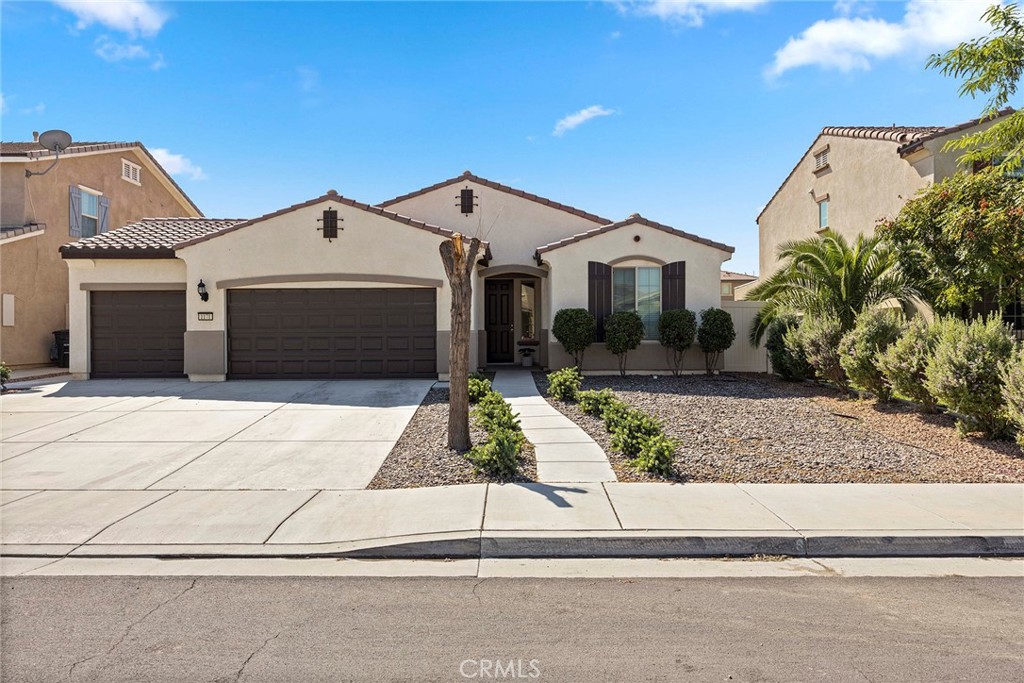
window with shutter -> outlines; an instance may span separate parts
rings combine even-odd
[[[588,310],[596,318],[596,333],[595,340],[602,343],[605,339],[604,328],[605,320],[612,310],[612,267],[603,263],[590,261],[588,265]]]
[[[645,339],[657,339],[658,321],[662,307],[662,276],[661,269],[657,267],[625,267],[612,269],[612,308],[613,312],[634,311],[640,315],[645,327]]]
[[[322,222],[322,234],[324,238],[331,240],[338,237],[338,214],[336,209],[327,209],[323,211]]]
[[[685,308],[686,304],[685,287],[685,261],[680,261],[667,264],[662,267],[662,310]]]
[[[98,199],[98,233],[106,233],[109,229],[108,221],[109,211],[109,198],[101,195]]]
[[[76,186],[69,186],[69,233],[71,237],[79,238],[82,236],[81,211],[81,190]]]
[[[473,189],[467,188],[460,191],[460,209],[463,214],[469,214],[473,213],[474,203],[474,198]]]

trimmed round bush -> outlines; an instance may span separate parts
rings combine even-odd
[[[605,408],[616,399],[613,393],[609,388],[598,390],[592,390],[580,391],[577,396],[579,406],[582,412],[589,415],[601,416]]]
[[[626,360],[628,352],[637,348],[645,335],[645,328],[641,317],[634,311],[619,311],[607,316],[605,323],[605,339],[607,350],[617,355],[620,375],[625,376]]]
[[[881,401],[889,401],[891,397],[891,388],[886,382],[877,361],[877,356],[899,339],[905,321],[901,312],[894,309],[866,309],[857,316],[854,328],[843,336],[839,345],[839,355],[840,365],[853,385],[860,389],[872,392]]]
[[[814,369],[817,376],[845,390],[848,386],[845,373],[840,363],[838,348],[843,332],[839,320],[832,317],[813,317],[805,316],[799,327],[787,334],[787,343],[799,344],[809,363]]]
[[[637,470],[647,472],[664,477],[673,475],[672,470],[677,443],[663,434],[659,434],[649,438],[644,442],[634,463]]]
[[[700,323],[697,333],[697,342],[705,355],[706,371],[709,375],[713,373],[722,352],[729,348],[735,340],[736,334],[732,318],[728,312],[720,308],[709,308],[702,311]]]
[[[925,370],[930,359],[934,352],[936,337],[935,330],[922,316],[915,316],[905,325],[899,338],[878,355],[876,362],[886,382],[896,394],[918,403],[927,412],[935,412],[935,401],[925,385]]]
[[[681,371],[685,352],[695,342],[697,327],[695,313],[686,309],[669,309],[661,313],[658,324],[659,338],[660,344],[666,348],[666,355],[671,370],[674,376],[679,376]]]
[[[935,399],[963,417],[957,424],[961,432],[982,431],[987,438],[1004,438],[1012,431],[1003,403],[1001,366],[1009,359],[1014,351],[1015,343],[1008,329],[996,315],[985,319],[977,319],[969,323],[950,317],[936,321],[937,335],[935,351],[926,368],[926,387]]]
[[[596,319],[588,310],[580,308],[560,309],[555,315],[552,326],[552,334],[568,354],[572,356],[576,367],[581,369],[585,350],[594,342],[596,333]]]
[[[1020,347],[1002,364],[1001,377],[1003,381],[1002,393],[1006,406],[1006,412],[1007,416],[1017,430],[1016,441],[1024,449],[1024,347]]]
[[[582,378],[579,371],[576,367],[568,367],[550,373],[546,376],[549,382],[548,391],[548,395],[560,401],[572,402],[577,400],[578,393],[582,383]]]
[[[769,325],[766,334],[765,347],[770,360],[773,372],[785,381],[800,381],[813,377],[814,370],[807,361],[795,331],[799,326],[799,319],[794,315],[782,315],[773,320]],[[787,343],[787,335],[794,330],[792,348]]]

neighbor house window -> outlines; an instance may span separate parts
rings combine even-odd
[[[625,268],[613,268],[612,302],[614,312],[625,311],[635,311],[640,315],[645,327],[645,339],[658,339],[658,321],[661,311],[661,279],[662,275],[660,267],[627,267]]]
[[[823,230],[829,227],[828,213],[829,205],[829,199],[825,199],[818,202],[819,224],[819,230]]]
[[[81,192],[81,235],[83,238],[92,237],[98,234],[99,220],[99,195],[83,189]]]
[[[141,185],[141,167],[138,165],[126,160],[122,159],[122,179],[123,179],[137,185]]]
[[[728,282],[721,282],[721,294],[724,296],[728,296],[732,294],[732,284]]]

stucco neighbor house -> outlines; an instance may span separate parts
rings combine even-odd
[[[735,301],[735,288],[741,285],[749,283],[758,280],[756,276],[747,274],[723,270],[721,273],[721,296],[723,302],[731,301]]]
[[[673,306],[697,310],[720,305],[720,269],[734,248],[633,215],[617,222],[467,173],[373,206],[332,192],[254,219],[162,218],[137,221],[117,230],[61,247],[69,272],[72,373],[78,377],[186,376],[197,381],[249,378],[446,377],[450,334],[450,290],[439,255],[439,245],[455,232],[480,237],[487,245],[475,269],[471,348],[471,367],[520,362],[520,350],[532,349],[537,364],[556,368],[572,362],[549,333],[555,312],[566,307],[589,308],[600,320],[615,310],[638,310],[647,323],[649,340],[631,355],[630,368],[665,369],[665,354],[656,340],[657,313]],[[587,370],[615,370],[617,360],[599,343],[586,354]],[[696,350],[687,363],[696,370],[704,365]]]
[[[806,239],[829,228],[852,240],[860,233],[873,234],[878,220],[896,215],[907,200],[929,184],[941,181],[962,169],[958,162],[961,151],[942,151],[947,141],[990,127],[996,120],[979,121],[975,119],[957,125],[920,127],[890,126],[824,127],[757,217],[759,233],[759,272],[761,279],[769,276],[778,269],[777,250],[783,242]],[[741,300],[754,283],[737,287],[736,298]],[[1013,109],[1004,109],[998,117],[1011,113]]]
[[[68,328],[68,270],[60,258],[59,247],[69,241],[93,236],[149,215],[203,216],[201,212],[140,142],[77,142],[62,153],[59,160],[45,175],[26,176],[26,171],[41,172],[55,161],[51,152],[34,142],[0,142],[0,324],[0,359],[14,367],[29,367],[49,364],[54,331]]]

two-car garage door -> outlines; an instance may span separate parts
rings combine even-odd
[[[228,326],[227,373],[230,379],[335,379],[389,377],[436,377],[436,290],[424,288],[377,288],[369,289],[253,289],[228,291]],[[184,373],[185,291],[95,291],[91,293],[91,376],[98,378],[137,377],[181,377]]]
[[[264,289],[228,290],[228,377],[233,378],[313,378],[436,377],[436,290],[423,288],[375,288],[371,289]]]

